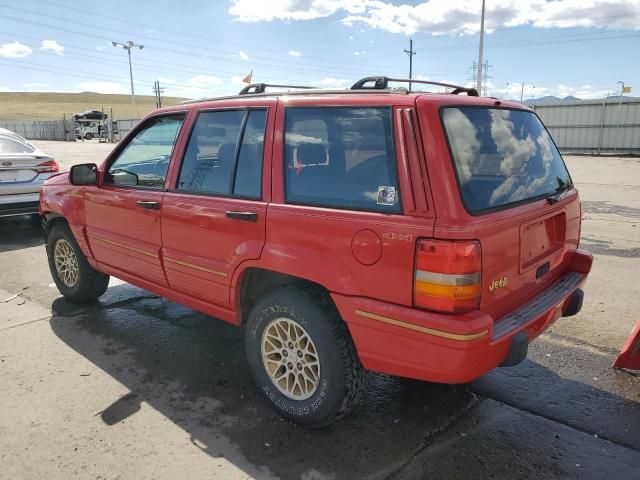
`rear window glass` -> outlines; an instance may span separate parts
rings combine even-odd
[[[294,203],[339,208],[397,213],[401,211],[397,179],[396,163],[392,135],[391,109],[387,108],[322,107],[318,108],[291,108],[286,111],[285,144],[286,196],[288,202]]]
[[[25,143],[6,137],[0,137],[0,154],[25,153],[31,153],[35,150],[33,147]]]
[[[463,202],[468,210],[476,213],[544,197],[567,188],[572,184],[571,179],[564,163],[551,138],[535,114],[527,111],[490,108],[448,107],[443,110],[442,117],[457,172]]]

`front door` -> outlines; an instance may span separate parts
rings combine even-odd
[[[166,275],[171,288],[225,308],[229,305],[230,282],[235,269],[242,261],[259,258],[265,241],[265,224],[270,178],[263,178],[263,157],[270,160],[271,142],[265,135],[267,124],[273,124],[274,108],[268,109],[272,102],[264,100],[249,108],[205,111],[199,113],[194,123],[174,188],[165,194],[162,212],[162,248]]]
[[[136,134],[117,150],[108,161],[102,180],[98,187],[86,189],[85,205],[88,241],[96,260],[100,263],[159,285],[167,285],[160,258],[161,237],[160,218],[167,172],[178,134],[184,119],[183,113],[151,118],[138,128]]]

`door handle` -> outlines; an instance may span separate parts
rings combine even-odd
[[[151,201],[137,201],[136,204],[139,207],[152,210],[160,210],[160,204],[159,202]]]
[[[232,211],[227,211],[225,216],[231,219],[252,222],[257,222],[257,213],[252,212]]]

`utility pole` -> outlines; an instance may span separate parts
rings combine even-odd
[[[523,99],[524,87],[524,80],[521,85],[521,94],[520,101],[522,104]]]
[[[416,55],[417,52],[413,50],[413,43],[411,38],[410,41],[410,46],[409,50],[405,49],[404,48],[404,52],[409,56],[409,80],[413,79],[412,78],[412,59],[414,55]],[[412,82],[409,82],[409,92],[411,92],[412,88]]]
[[[112,41],[112,46],[117,47],[121,47],[127,51],[128,55],[130,75],[131,93],[132,105],[133,111],[137,118],[139,115],[136,104],[135,98],[133,78],[132,68],[131,53],[131,49],[135,47],[139,48],[141,51],[145,46],[141,44],[136,44],[130,40],[125,43],[121,43]]]
[[[477,67],[478,65],[476,90],[481,94],[482,82],[483,51],[484,28],[485,14],[485,0],[482,1],[481,24],[480,36],[479,49],[478,60]]]
[[[161,94],[164,92],[164,88],[160,88],[159,80],[154,81],[154,86],[153,90],[155,94],[156,100],[156,108],[161,108],[162,106]]]

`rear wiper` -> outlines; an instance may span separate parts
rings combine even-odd
[[[546,199],[549,204],[554,204],[560,201],[562,197],[562,193],[563,193],[573,188],[573,183],[567,183],[559,186],[554,190],[552,195],[548,196]]]

